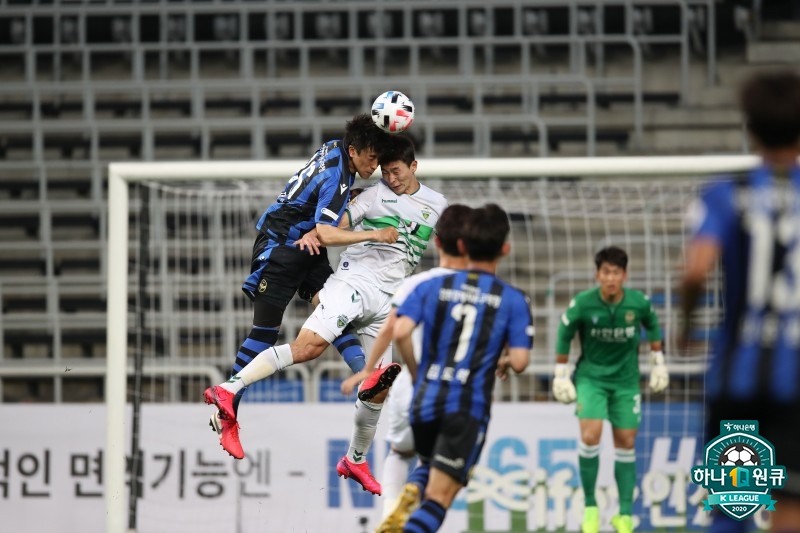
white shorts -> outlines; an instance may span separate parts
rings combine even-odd
[[[388,427],[386,439],[392,448],[402,453],[415,453],[413,433],[409,424],[409,411],[413,396],[413,384],[408,369],[404,367],[395,380],[392,386],[383,410],[388,416]]]
[[[329,343],[341,335],[346,326],[351,323],[356,327],[357,333],[375,338],[381,326],[385,321],[391,309],[391,295],[376,288],[374,283],[369,283],[359,278],[353,278],[346,281],[335,274],[328,278],[319,294],[320,303],[302,327],[317,333]]]

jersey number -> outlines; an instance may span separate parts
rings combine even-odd
[[[748,280],[748,303],[755,309],[763,309],[769,303],[778,312],[796,310],[800,307],[800,283],[797,278],[800,273],[800,246],[796,244],[797,236],[796,220],[790,215],[782,215],[775,224],[769,215],[764,213],[752,213],[745,217],[745,227],[749,232],[751,237]],[[781,270],[773,276],[773,256],[776,242],[788,247]]]
[[[453,306],[450,314],[453,319],[462,323],[461,333],[459,337],[458,343],[453,362],[457,363],[464,359],[468,351],[476,320],[477,310],[475,306],[470,304],[464,304],[460,303]]]
[[[316,174],[318,172],[318,168],[316,161],[312,160],[308,165],[289,180],[288,184],[291,184],[286,196],[286,200],[291,200],[297,192],[301,185]]]

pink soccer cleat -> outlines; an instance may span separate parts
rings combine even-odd
[[[401,366],[396,363],[392,363],[385,367],[379,367],[372,372],[366,380],[362,384],[358,393],[358,398],[362,401],[369,401],[381,392],[391,387],[394,381],[401,370]]]
[[[215,411],[210,420],[209,424],[215,432],[219,435],[220,443],[223,449],[236,459],[244,459],[244,453],[239,436],[239,424],[235,421],[231,421],[225,418],[219,411]]]
[[[204,398],[206,403],[216,405],[218,409],[222,412],[229,421],[236,421],[236,416],[233,405],[234,394],[219,386],[213,386],[204,390]]]
[[[361,485],[364,490],[376,495],[381,495],[381,485],[372,475],[367,462],[359,463],[353,463],[347,457],[343,457],[338,463],[336,468],[339,476],[346,478],[352,478]]]

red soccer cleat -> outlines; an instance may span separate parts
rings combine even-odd
[[[225,418],[219,411],[215,411],[210,420],[209,424],[212,428],[219,436],[221,447],[236,459],[244,459],[244,452],[239,437],[239,424],[235,421],[231,421]]]
[[[401,366],[396,363],[392,363],[385,367],[379,367],[372,372],[369,376],[362,384],[358,393],[358,398],[362,401],[369,401],[381,392],[391,387],[394,381],[401,370]]]
[[[213,386],[204,390],[204,398],[206,403],[216,405],[219,410],[223,413],[228,420],[236,422],[236,415],[233,408],[233,400],[236,395],[219,386]]]
[[[368,491],[373,494],[381,496],[381,485],[372,475],[367,462],[359,463],[353,463],[347,457],[343,457],[338,463],[336,468],[339,476],[346,479],[351,478],[362,486],[363,490]]]

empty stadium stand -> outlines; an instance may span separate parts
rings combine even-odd
[[[323,140],[338,136],[345,119],[367,109],[375,95],[390,87],[408,91],[418,108],[414,131],[421,159],[440,156],[597,155],[734,150],[741,147],[737,121],[726,95],[738,71],[728,67],[742,57],[742,38],[731,26],[729,9],[711,0],[495,0],[372,2],[348,1],[176,2],[157,0],[93,2],[89,0],[0,0],[0,277],[0,401],[101,401],[105,350],[106,164],[117,160],[258,159],[269,157],[307,157]],[[322,366],[269,385],[253,396],[266,400],[333,401],[341,368]],[[195,392],[193,378],[212,379],[227,371],[228,355],[197,370],[178,385],[183,400]],[[182,272],[189,281],[210,259],[207,255],[182,262],[167,258],[166,269]],[[163,356],[173,340],[144,335],[155,353]],[[700,141],[684,132],[696,126],[725,133]],[[530,377],[531,390],[541,387],[545,359],[542,354]],[[225,312],[220,301],[210,297],[201,302],[211,318]],[[233,354],[220,332],[210,329],[208,343]],[[548,280],[550,265],[531,265],[530,271]],[[168,307],[179,312],[190,302],[178,294]],[[156,294],[146,304],[160,310],[166,305]],[[540,311],[548,313],[543,294],[538,295]],[[169,385],[157,384],[151,392],[154,396]],[[178,336],[197,334],[187,327]]]

